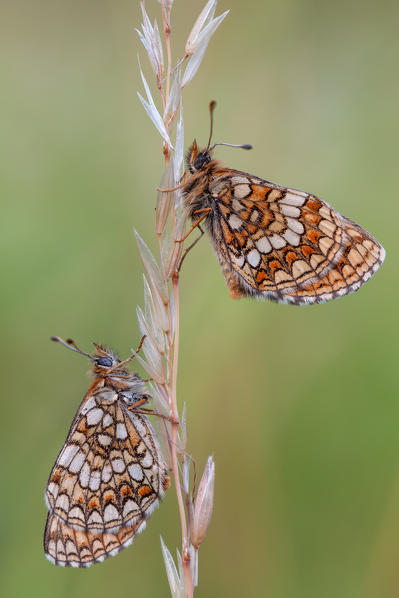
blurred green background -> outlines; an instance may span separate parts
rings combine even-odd
[[[265,596],[272,598],[393,598],[399,595],[399,523],[398,280],[398,35],[398,2],[318,2],[310,0],[219,0],[218,13],[231,7],[231,12],[211,42],[201,68],[184,97],[187,146],[195,135],[201,144],[208,140],[208,102],[217,99],[215,140],[254,144],[252,153],[219,147],[216,156],[231,166],[289,186],[314,192],[372,232],[386,246],[387,260],[379,273],[356,294],[324,305],[299,308],[247,300],[231,301],[208,241],[201,242],[186,261],[181,283],[181,343],[179,400],[188,404],[189,448],[201,469],[210,453],[216,460],[216,492],[213,522],[200,553],[198,596]],[[170,490],[141,537],[118,556],[88,570],[66,570],[49,565],[42,553],[42,535],[46,514],[42,496],[49,472],[88,382],[86,361],[48,342],[52,333],[73,338],[86,350],[92,341],[105,342],[125,355],[139,339],[134,310],[143,298],[141,266],[131,229],[134,225],[153,248],[154,202],[163,164],[159,135],[144,113],[135,92],[141,87],[135,54],[139,51],[151,79],[134,27],[140,26],[139,4],[132,0],[18,0],[2,3],[0,54],[2,85],[1,231],[2,261],[1,329],[3,333],[2,388],[1,595],[5,597],[169,596],[160,548],[160,532],[173,553],[180,537],[174,490]],[[174,57],[180,58],[185,38],[205,2],[175,0],[173,20]],[[147,1],[150,16],[159,16],[159,3]]]

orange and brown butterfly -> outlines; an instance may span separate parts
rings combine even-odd
[[[46,505],[49,511],[44,535],[44,549],[47,558],[56,565],[78,567],[89,566],[117,553],[132,542],[136,534],[145,528],[147,518],[158,505],[169,484],[167,469],[153,429],[142,406],[151,398],[146,392],[145,383],[137,374],[130,373],[124,366],[135,354],[121,362],[116,354],[103,346],[95,344],[95,353],[91,355],[80,350],[72,340],[64,341],[58,337],[52,338],[90,359],[93,367],[94,380],[82,401],[72,422],[66,441],[57,458],[50,475],[45,494]]]
[[[385,251],[378,241],[363,228],[336,211],[324,201],[312,194],[281,186],[250,174],[227,168],[211,156],[216,145],[231,145],[217,143],[210,147],[215,102],[211,102],[211,134],[206,148],[200,150],[195,139],[186,156],[187,176],[181,186],[186,208],[196,227],[203,221],[209,234],[232,297],[239,298],[247,295],[298,305],[324,302],[355,291],[377,271],[385,258]],[[251,149],[250,145],[239,145],[242,149]]]

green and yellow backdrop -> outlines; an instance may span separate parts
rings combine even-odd
[[[184,97],[186,145],[195,137],[206,144],[208,133],[208,102],[216,98],[215,141],[254,144],[252,153],[218,147],[217,156],[231,166],[320,196],[375,235],[388,251],[383,269],[356,294],[327,304],[299,308],[247,300],[232,302],[208,241],[203,239],[186,261],[181,282],[181,342],[179,400],[187,402],[189,447],[201,470],[209,453],[216,461],[216,489],[213,521],[200,552],[198,596],[293,598],[393,598],[399,595],[399,560],[398,208],[398,3],[387,1],[318,2],[311,0],[220,0],[217,12],[232,9],[211,42],[201,68]],[[42,496],[49,472],[88,382],[86,361],[48,342],[53,333],[73,338],[87,350],[93,341],[107,343],[125,356],[139,339],[134,310],[143,297],[141,266],[132,232],[133,225],[153,248],[155,193],[163,167],[160,139],[135,95],[141,85],[135,53],[142,50],[134,29],[140,22],[139,4],[133,0],[6,0],[2,7],[0,53],[2,75],[0,168],[2,273],[1,314],[2,346],[1,465],[1,595],[5,597],[169,596],[158,535],[162,534],[172,552],[181,539],[174,492],[170,490],[135,544],[115,558],[86,570],[64,570],[46,562],[41,548],[46,512]],[[205,1],[174,1],[174,56],[179,57],[189,30]],[[158,2],[146,2],[152,18],[160,12]]]

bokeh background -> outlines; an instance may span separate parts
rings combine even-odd
[[[269,598],[393,598],[399,595],[399,567],[398,232],[398,2],[284,0],[219,0],[218,12],[232,10],[211,42],[200,71],[185,93],[186,146],[196,137],[205,144],[208,136],[208,102],[217,99],[215,140],[254,144],[252,153],[220,147],[216,155],[230,166],[317,194],[368,229],[386,246],[387,260],[379,273],[358,293],[324,305],[299,308],[247,300],[231,301],[208,241],[203,240],[187,258],[181,282],[181,345],[179,399],[188,405],[189,447],[201,470],[209,453],[214,455],[217,473],[214,518],[200,555],[198,596],[265,596]],[[88,350],[92,341],[105,342],[125,355],[139,339],[134,310],[143,297],[141,267],[132,232],[134,225],[153,248],[154,200],[163,165],[159,135],[145,115],[135,92],[141,87],[135,55],[141,48],[134,30],[140,23],[139,4],[133,0],[15,0],[2,4],[0,55],[2,78],[1,236],[2,426],[1,559],[2,597],[169,596],[160,548],[160,532],[173,553],[181,538],[173,489],[133,546],[118,556],[88,570],[66,570],[49,565],[42,553],[42,535],[46,514],[43,495],[46,479],[88,382],[86,361],[48,342],[52,333],[72,338]],[[187,34],[205,2],[175,0],[173,23],[174,57],[180,58]],[[152,17],[159,14],[159,3],[148,0],[147,8]]]

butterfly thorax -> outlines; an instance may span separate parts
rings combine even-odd
[[[118,367],[120,360],[118,356],[109,349],[99,345],[95,345],[97,350],[93,357],[93,373],[95,377],[94,386],[96,387],[100,400],[108,401],[113,392],[117,394],[113,400],[120,399],[130,405],[143,398],[149,398],[145,385],[141,378],[138,375],[130,373],[124,366]]]
[[[114,370],[110,375],[106,375],[96,379],[98,389],[97,393],[101,402],[108,402],[113,395],[113,400],[121,400],[129,406],[142,399],[148,400],[150,396],[146,391],[145,385],[141,378],[135,374],[132,374],[126,370],[121,368],[121,370]]]
[[[194,221],[203,215],[205,210],[209,210],[210,217],[215,207],[215,202],[211,191],[215,179],[219,176],[218,172],[222,167],[219,161],[212,159],[211,154],[207,149],[198,150],[195,141],[189,149],[186,156],[186,166],[191,175],[183,187],[184,202],[190,216]],[[209,224],[211,218],[206,218],[207,224]]]

